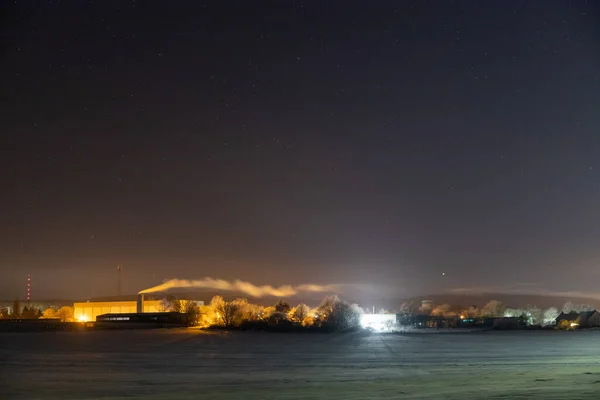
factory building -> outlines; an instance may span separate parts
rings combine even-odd
[[[140,294],[134,299],[117,299],[105,301],[96,301],[78,302],[74,303],[74,318],[76,321],[89,322],[87,321],[95,322],[98,316],[110,314],[123,314],[146,313],[158,313],[164,311],[161,306],[161,300],[146,299]],[[204,304],[200,301],[195,301],[199,306]]]
[[[98,301],[78,302],[74,303],[74,318],[78,321],[96,321],[96,316],[107,314],[152,313],[161,312],[160,306],[161,300],[145,300],[141,299],[141,301],[135,300]]]
[[[187,318],[186,314],[175,312],[161,312],[157,313],[144,313],[122,314],[110,314],[100,315],[97,317],[95,327],[102,329],[132,329],[144,328],[148,329],[155,328],[165,328],[183,326],[187,326]]]

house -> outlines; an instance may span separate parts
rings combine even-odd
[[[595,327],[600,326],[600,314],[598,311],[595,310],[591,311],[581,312],[580,315],[579,325],[581,326],[590,327]]]
[[[525,322],[518,317],[501,317],[493,319],[493,328],[498,329],[518,329],[524,326]]]
[[[432,316],[424,314],[396,314],[396,324],[403,326],[411,326],[415,328],[455,328],[459,325],[459,321],[458,317],[454,317]]]
[[[561,313],[556,319],[556,326],[564,328],[585,327],[591,327],[600,326],[600,313],[595,310],[591,311],[586,311],[578,313],[576,312],[565,313]]]
[[[556,319],[556,326],[559,327],[569,327],[569,326],[573,327],[578,325],[579,313],[573,312],[567,313],[561,312],[557,318]]]

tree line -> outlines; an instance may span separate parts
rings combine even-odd
[[[364,312],[357,305],[348,303],[341,300],[336,296],[327,296],[317,307],[312,308],[302,303],[294,307],[283,300],[278,300],[273,306],[264,306],[251,303],[246,298],[240,298],[230,301],[226,301],[220,296],[214,296],[208,305],[198,305],[193,300],[179,300],[172,298],[166,298],[161,301],[160,311],[173,311],[185,313],[188,317],[188,325],[207,328],[248,329],[283,330],[342,330],[354,328],[360,325],[360,315]]]
[[[430,309],[421,307],[414,302],[408,303],[404,303],[400,308],[400,314],[422,314],[447,318],[474,318],[497,317],[514,317],[518,318],[523,322],[529,325],[548,325],[553,324],[561,311],[565,313],[578,313],[586,311],[592,311],[595,309],[592,305],[586,304],[578,304],[570,302],[566,302],[560,310],[556,307],[550,307],[546,309],[542,309],[534,305],[529,305],[523,308],[512,308],[506,307],[502,302],[495,300],[491,300],[480,308],[475,306],[467,307],[454,306],[449,304],[442,304]]]
[[[43,311],[39,308],[26,304],[22,306],[20,300],[15,300],[11,306],[10,311],[7,307],[0,308],[0,319],[59,319],[63,322],[73,322],[74,311],[73,307],[65,306],[59,308],[51,307]]]

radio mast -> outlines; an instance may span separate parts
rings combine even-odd
[[[118,282],[117,293],[117,294],[120,298],[121,294],[121,276],[122,268],[119,264],[117,267]]]

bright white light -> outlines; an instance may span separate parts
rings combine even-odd
[[[368,328],[378,332],[389,330],[396,322],[396,314],[361,314],[361,326],[364,328]]]
[[[570,327],[575,327],[579,325],[578,323],[572,322],[571,324],[570,322]]]
[[[87,322],[88,319],[86,315],[83,315],[79,317],[78,320],[80,322]]]

